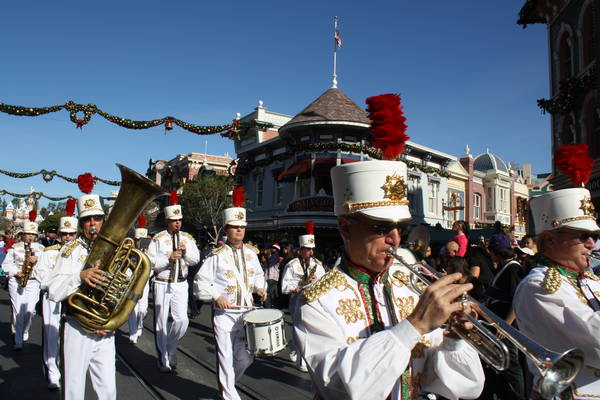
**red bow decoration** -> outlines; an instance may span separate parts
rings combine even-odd
[[[233,188],[232,202],[235,207],[243,207],[245,202],[245,192],[243,187]]]
[[[74,199],[68,199],[66,204],[66,208],[65,210],[66,216],[74,216],[75,208],[76,204],[76,200]]]
[[[589,156],[587,144],[583,143],[582,144],[568,145],[562,145],[554,152],[554,161],[557,167],[562,173],[570,178],[573,185],[583,187],[588,183],[593,166],[594,160]]]
[[[141,214],[138,218],[138,227],[141,228],[145,228],[146,226],[146,217],[142,215]]]
[[[175,205],[179,204],[178,195],[176,190],[171,190],[170,193],[170,197],[169,201],[170,205]]]
[[[405,123],[406,119],[403,115],[400,100],[400,96],[396,94],[382,94],[365,99],[368,106],[369,117],[372,121],[370,131],[373,136],[373,146],[381,150],[384,158],[388,160],[394,160],[403,151],[405,141],[410,138],[405,134],[407,127]]]
[[[86,194],[90,194],[92,192],[94,185],[94,178],[91,173],[86,173],[78,176],[78,184],[79,188],[82,192]]]
[[[29,221],[34,223],[37,217],[37,210],[31,210],[29,213]]]
[[[311,221],[307,221],[305,224],[306,233],[311,235],[314,234],[314,223]]]

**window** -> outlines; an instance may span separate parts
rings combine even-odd
[[[584,117],[583,122],[585,130],[587,144],[588,144],[590,156],[594,158],[600,154],[600,143],[598,135],[599,134],[598,129],[599,126],[598,121],[598,116],[596,112],[597,107],[596,102],[594,98],[590,98],[585,104],[584,109]]]
[[[284,183],[279,181],[276,181],[275,188],[275,205],[281,205],[283,201],[283,187]]]
[[[591,63],[595,57],[593,43],[593,27],[592,6],[589,2],[588,5],[583,14],[581,31],[582,37],[582,58],[584,67]]]
[[[408,178],[407,199],[409,202],[409,209],[411,213],[415,214],[419,214],[419,205],[418,192],[420,184],[420,178],[417,176],[408,174]]]
[[[487,189],[486,202],[486,211],[493,211],[494,209],[494,202],[493,189],[492,187],[488,187]]]
[[[301,198],[310,196],[310,185],[311,181],[310,177],[305,177],[301,178],[298,178],[296,182],[296,196],[297,198]]]
[[[569,34],[565,33],[561,37],[558,48],[559,66],[559,77],[560,81],[565,80],[572,77],[572,59],[571,38]]]
[[[256,206],[258,207],[262,207],[263,203],[263,195],[264,181],[264,177],[262,173],[257,175],[256,176]]]
[[[428,209],[430,214],[434,215],[438,215],[439,211],[438,208],[439,186],[439,182],[433,181],[428,181]]]
[[[481,196],[479,193],[475,193],[473,199],[473,215],[474,219],[478,220],[481,219]]]
[[[508,211],[508,190],[503,188],[499,188],[499,211],[505,213],[509,212]]]

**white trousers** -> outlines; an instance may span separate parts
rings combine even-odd
[[[116,400],[116,385],[115,348],[114,333],[103,336],[95,334],[90,334],[82,330],[78,323],[68,316],[64,326],[64,344],[62,361],[64,368],[64,400],[81,400],[85,398],[86,375],[89,369],[91,382],[98,400]]]
[[[244,324],[242,318],[243,313],[238,313],[226,312],[215,308],[213,318],[213,327],[217,346],[218,368],[218,378],[221,395],[223,400],[241,400],[234,383],[239,380],[246,370],[253,363],[253,356],[247,351]]]
[[[16,329],[14,340],[16,345],[23,345],[23,334],[30,329],[32,318],[35,313],[35,306],[39,300],[40,288],[39,282],[33,279],[29,280],[25,288],[20,288],[18,279],[12,276],[9,280],[9,291],[11,302],[13,315],[13,319]]]
[[[48,297],[48,293],[45,291],[42,301],[43,328],[43,357],[48,383],[59,383],[61,375],[58,367],[59,347],[59,334],[61,315],[61,303],[52,301]]]
[[[148,303],[149,284],[148,282],[144,288],[142,296],[131,313],[128,319],[129,332],[129,336],[130,340],[137,340],[139,334],[143,328],[144,319],[147,313]]]
[[[188,285],[187,281],[171,283],[155,281],[154,286],[155,316],[155,330],[156,344],[159,352],[160,366],[170,366],[169,359],[169,355],[175,355],[177,348],[177,342],[185,335],[189,322],[187,313],[188,303]],[[169,310],[173,320],[170,327],[168,323]]]

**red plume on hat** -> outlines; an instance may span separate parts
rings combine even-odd
[[[306,234],[314,235],[314,223],[311,221],[307,221],[305,224]]]
[[[140,215],[138,218],[138,228],[145,228],[146,226],[146,217],[144,215]]]
[[[562,145],[554,152],[554,161],[558,169],[565,175],[569,177],[573,185],[583,187],[588,183],[593,166],[594,160],[589,156],[587,144],[583,143],[582,144],[568,145]]]
[[[34,209],[29,212],[29,221],[34,223],[37,218],[37,210]]]
[[[245,202],[245,192],[243,187],[238,187],[233,189],[232,202],[235,208],[236,207],[243,207]]]
[[[79,188],[82,192],[86,194],[90,194],[92,192],[94,185],[94,178],[91,173],[86,173],[78,176],[78,184]]]
[[[405,123],[406,119],[403,115],[399,94],[381,94],[383,95],[373,96],[366,99],[368,107],[369,117],[372,121],[370,131],[373,137],[372,142],[375,147],[381,150],[384,158],[388,160],[394,160],[403,151],[405,141],[410,138],[405,134],[407,127]]]
[[[66,216],[72,217],[73,216],[75,211],[76,201],[75,199],[68,199],[66,204],[66,208],[65,210]]]
[[[179,204],[178,195],[176,190],[172,190],[170,191],[170,195],[169,204],[171,205],[175,205]]]

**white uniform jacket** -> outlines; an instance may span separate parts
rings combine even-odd
[[[304,266],[301,262],[300,258],[295,258],[291,260],[285,265],[282,280],[282,294],[288,294],[293,293],[298,288],[300,289],[311,282],[310,277],[314,275],[318,279],[322,277],[325,273],[324,267],[318,259],[311,256],[308,267]]]
[[[226,310],[232,312],[240,312],[247,311],[239,307],[247,307],[252,305],[252,293],[260,289],[265,289],[265,282],[264,273],[257,256],[258,250],[252,246],[244,244],[238,250],[229,245],[225,244],[214,250],[206,259],[196,275],[194,282],[194,295],[203,301],[214,300],[221,296],[225,297],[235,308]]]
[[[21,272],[24,263],[25,253],[25,246],[23,242],[17,242],[9,250],[2,264],[2,267],[5,273],[10,277],[14,277],[17,273]],[[32,278],[35,279],[34,272],[39,262],[39,258],[44,249],[44,246],[37,242],[32,242],[31,247],[32,255],[38,257],[38,261],[34,267],[32,273]]]
[[[534,341],[552,351],[561,352],[576,347],[584,351],[584,366],[575,379],[572,388],[574,399],[598,399],[600,394],[600,305],[597,300],[600,296],[600,283],[594,274],[587,272],[580,282],[584,292],[579,289],[576,284],[560,274],[556,268],[538,265],[520,283],[515,293],[513,304],[520,330]],[[529,367],[534,374],[534,384],[539,377],[539,371],[530,363]]]
[[[155,277],[161,280],[168,280],[170,277],[169,265],[170,266],[169,254],[173,252],[173,247],[172,236],[166,229],[154,236],[148,248],[147,255],[151,262]],[[192,236],[187,233],[179,231],[179,237],[180,243],[184,244],[186,249],[184,256],[180,260],[181,274],[183,278],[187,278],[187,273],[188,267],[197,264],[201,258],[195,241]]]
[[[46,284],[48,291],[49,299],[56,302],[61,302],[78,289],[82,282],[80,277],[80,273],[84,267],[89,251],[88,245],[82,238],[78,238],[62,246],[54,269],[49,275]]]
[[[47,282],[51,272],[53,271],[56,265],[58,258],[60,252],[61,244],[55,244],[44,249],[39,258],[36,267],[33,271],[33,277],[40,282],[42,291],[47,289]]]
[[[413,311],[419,296],[405,284],[409,283],[407,273],[401,278],[389,278],[385,285],[380,276],[373,286],[373,299],[385,328],[373,334],[370,329],[373,316],[361,285],[337,266],[315,283],[304,288],[302,292],[302,300],[294,318],[294,331],[299,349],[307,363],[313,381],[321,398],[340,400],[344,399],[373,400],[417,398],[421,390],[439,394],[450,399],[476,399],[482,391],[485,378],[478,354],[468,343],[443,336],[443,330],[437,329],[423,336],[405,319]],[[411,374],[406,373],[408,367]]]

